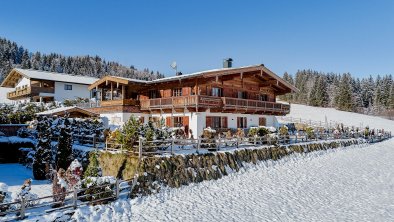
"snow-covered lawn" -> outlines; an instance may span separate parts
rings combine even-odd
[[[20,190],[21,187],[25,180],[28,179],[33,178],[32,172],[33,171],[20,164],[0,164],[0,182],[7,183],[9,191],[15,193]],[[52,195],[52,191],[51,186],[48,181],[38,180],[32,180],[32,193],[36,194],[40,197],[50,195]]]
[[[251,165],[217,181],[206,181],[177,189],[166,189],[158,194],[132,200],[121,200],[107,205],[79,208],[73,217],[80,221],[394,221],[394,139],[383,142],[372,145],[363,145],[318,152],[301,155],[292,155],[275,162],[271,161],[261,163],[257,165]],[[358,125],[362,123],[373,128],[383,128],[394,131],[394,122],[380,118],[320,108],[313,108],[306,106],[292,105],[291,116],[320,121],[327,119],[342,122],[348,125]],[[57,215],[53,214],[39,219],[44,221],[53,218]]]

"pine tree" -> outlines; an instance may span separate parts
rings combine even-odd
[[[36,129],[38,133],[38,142],[36,146],[36,151],[33,164],[33,175],[35,179],[40,180],[48,179],[50,175],[49,174],[52,168],[51,135],[50,127],[51,125],[49,119],[45,116],[39,117]]]
[[[59,168],[67,169],[70,164],[73,160],[72,147],[73,140],[72,139],[72,131],[70,122],[68,119],[68,115],[67,115],[59,121],[63,122],[62,123],[59,127],[60,127],[60,134],[58,140],[57,150],[56,161],[56,169],[61,169]]]
[[[89,153],[89,164],[84,174],[84,178],[91,177],[98,177],[102,176],[102,171],[99,162],[98,158],[99,154],[98,151],[93,151]]]
[[[350,81],[350,75],[348,74],[343,74],[341,79],[335,100],[336,107],[340,110],[349,111],[353,111],[354,108],[353,103],[351,88]]]

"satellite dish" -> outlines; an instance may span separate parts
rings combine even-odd
[[[174,69],[177,69],[177,64],[175,60],[174,62],[172,62],[170,66]]]

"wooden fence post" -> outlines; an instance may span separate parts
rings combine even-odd
[[[116,179],[116,194],[115,192],[116,196],[116,199],[120,198],[119,197],[120,189],[119,184],[120,186],[120,182],[119,179]]]
[[[174,140],[174,138],[172,138],[171,143],[171,149],[170,150],[172,156],[173,154]]]
[[[239,147],[239,137],[235,138],[237,139],[236,144],[238,149]]]
[[[138,152],[139,154],[139,158],[141,161],[142,157],[142,139],[143,138],[139,137],[139,152]]]
[[[197,138],[197,153],[198,155],[201,144],[201,138]]]
[[[254,146],[256,146],[256,136],[254,136]]]
[[[96,136],[94,134],[93,139],[93,148],[96,148]]]
[[[24,219],[25,217],[25,209],[26,201],[24,196],[22,196],[21,199],[20,203],[21,203],[20,215],[20,219]]]
[[[76,209],[77,207],[77,192],[78,194],[77,189],[74,188],[73,193],[73,208]]]

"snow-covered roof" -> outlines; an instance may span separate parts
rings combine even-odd
[[[19,77],[25,77],[29,79],[38,79],[54,81],[72,83],[82,84],[89,85],[93,83],[99,79],[97,78],[86,76],[69,74],[63,73],[59,73],[43,71],[34,70],[30,69],[26,69],[14,68],[10,73],[4,80],[1,85],[2,86],[9,86],[11,85],[6,82],[11,79],[14,74],[15,77],[15,73],[19,74]]]
[[[238,72],[242,72],[246,70],[249,71],[255,69],[260,69],[273,78],[282,83],[293,91],[297,91],[299,90],[278,76],[262,64],[254,65],[240,67],[226,68],[222,68],[202,71],[193,73],[167,77],[159,79],[147,81],[148,80],[142,80],[123,77],[115,76],[107,76],[97,81],[93,84],[89,86],[89,90],[104,82],[108,80],[115,80],[113,79],[123,80],[128,83],[154,84],[157,83],[172,81],[180,80],[202,75],[209,75],[217,73],[220,73],[220,75],[224,75]]]
[[[37,113],[36,115],[40,116],[45,115],[43,116],[52,115],[61,115],[67,113],[65,112],[69,113],[74,112],[78,112],[86,114],[90,116],[97,116],[99,115],[95,113],[78,107],[72,106],[74,107],[61,107],[45,111]]]

